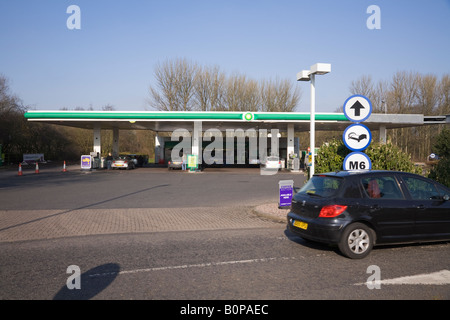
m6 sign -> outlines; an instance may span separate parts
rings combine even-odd
[[[369,170],[372,168],[372,164],[370,159],[365,153],[359,152],[353,152],[349,154],[348,154],[344,160],[343,166],[344,170]]]
[[[371,142],[372,136],[370,130],[364,125],[359,123],[370,117],[372,110],[372,105],[369,99],[361,95],[353,95],[346,100],[343,107],[344,113],[347,119],[355,123],[346,128],[343,134],[343,140],[346,147],[355,152],[349,153],[344,160],[343,167],[344,170],[370,170],[372,166],[370,158],[364,153],[359,151],[365,150]]]

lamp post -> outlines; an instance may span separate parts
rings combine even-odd
[[[310,67],[310,70],[303,70],[297,74],[297,81],[310,81],[311,83],[310,121],[310,145],[311,159],[310,172],[309,176],[310,178],[314,175],[315,151],[315,75],[323,75],[331,72],[331,64],[321,63],[316,63]]]

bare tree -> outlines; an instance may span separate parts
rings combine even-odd
[[[115,111],[115,107],[113,105],[109,104],[106,105],[102,107],[102,111]]]
[[[433,75],[427,75],[423,76],[418,76],[416,98],[416,104],[413,113],[420,113],[426,115],[434,115],[437,109],[439,98],[439,88],[437,84],[437,77]],[[424,154],[431,151],[431,138],[433,128],[429,126],[425,126],[411,131],[411,139],[415,139],[416,143],[411,143],[411,152],[414,154]]]
[[[384,113],[385,107],[387,107],[387,113],[397,113],[401,114],[416,113],[427,115],[445,115],[450,113],[449,103],[450,99],[450,78],[448,74],[444,75],[440,80],[434,75],[424,75],[414,72],[399,71],[395,73],[390,81],[380,81],[375,84],[370,76],[364,76],[352,82],[350,86],[350,92],[353,94],[362,94],[368,97],[372,102],[374,113],[380,112]],[[411,154],[414,159],[424,159],[431,152],[433,139],[441,131],[441,127],[422,126],[415,128],[405,128],[389,130],[388,135],[390,141]]]
[[[301,97],[301,93],[297,87],[294,88],[291,82],[287,80],[281,80],[277,79],[274,81],[262,81],[260,92],[261,96],[261,111],[270,112],[290,112],[294,111],[297,106],[299,102]]]
[[[194,96],[196,103],[196,108],[202,111],[213,111],[224,110],[223,99],[225,91],[225,75],[221,73],[218,67],[203,67],[197,73],[195,81],[195,89]]]
[[[201,67],[184,59],[178,59],[173,61],[167,60],[163,63],[157,64],[155,71],[156,87],[150,87],[150,99],[149,104],[153,109],[171,111],[187,111],[191,110],[212,111],[281,111],[290,112],[295,110],[301,95],[298,87],[294,88],[292,83],[287,80],[263,81],[262,83],[237,73],[227,77],[221,72],[217,66],[211,67]]]
[[[241,111],[248,110],[249,106],[251,106],[251,102],[247,101],[251,95],[251,88],[249,88],[249,83],[245,75],[234,74],[228,78],[225,83],[224,104],[227,111]],[[255,85],[252,83],[252,88]]]
[[[9,82],[7,78],[0,74],[0,144],[2,144],[2,152],[7,154],[10,153],[18,153],[22,142],[26,140],[24,136],[28,133],[24,129],[23,125],[24,123],[23,114],[26,108],[22,104],[21,100],[14,94],[10,93]]]
[[[173,61],[167,60],[163,63],[158,63],[155,69],[156,88],[150,87],[151,100],[149,102],[152,107],[158,110],[173,111],[189,111],[193,109],[193,104],[194,86],[196,75],[198,69],[197,65],[192,63],[185,59],[177,59]]]
[[[243,95],[243,103],[241,109],[243,111],[249,111],[254,112],[259,111],[261,99],[260,93],[259,86],[258,82],[254,80],[248,80],[245,85],[242,93]]]
[[[391,91],[391,98],[392,100],[390,104],[395,112],[402,113],[406,113],[406,111],[411,110],[416,101],[418,86],[419,77],[418,73],[401,71],[394,74],[392,79],[390,93]]]
[[[437,114],[442,115],[449,115],[450,113],[450,76],[449,74],[445,74],[442,78],[439,84],[439,88],[440,94],[438,109]]]
[[[352,81],[349,89],[351,94],[357,94],[366,96],[372,103],[373,113],[384,113],[386,107],[388,103],[387,98],[388,85],[386,82],[380,81],[377,83],[373,83],[371,75],[362,75],[359,79]]]
[[[374,96],[374,86],[371,75],[363,75],[358,79],[351,82],[350,89],[351,94],[356,94],[363,95],[370,99]]]
[[[22,104],[21,100],[15,95],[10,93],[9,83],[8,79],[4,76],[0,74],[0,112],[3,116],[11,113],[20,112],[24,112],[26,108]]]

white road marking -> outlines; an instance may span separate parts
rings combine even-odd
[[[90,277],[98,277],[115,275],[128,274],[133,274],[137,273],[146,272],[160,271],[182,269],[197,268],[201,268],[214,266],[218,266],[238,264],[246,264],[251,263],[266,262],[280,260],[295,260],[295,257],[281,257],[277,258],[273,257],[273,258],[250,259],[248,260],[239,260],[219,262],[213,262],[196,264],[184,265],[173,266],[159,267],[139,269],[132,270],[128,270],[116,272],[109,272],[93,274],[87,275]]]
[[[425,274],[421,274],[390,279],[383,280],[379,281],[380,284],[385,285],[450,285],[450,270],[442,270],[437,272]],[[358,283],[354,285],[366,285],[369,283]]]

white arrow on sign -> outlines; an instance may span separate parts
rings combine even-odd
[[[346,147],[353,151],[361,151],[366,149],[371,142],[372,137],[371,132],[365,125],[359,124],[354,124],[347,127],[344,131],[343,136],[343,140]]]
[[[372,164],[370,159],[365,153],[359,152],[353,152],[349,154],[348,154],[344,160],[343,167],[344,171],[359,170],[369,170],[372,168]]]
[[[362,122],[366,120],[370,116],[372,112],[372,106],[371,102],[367,97],[360,95],[353,95],[346,100],[344,104],[343,109],[345,115],[350,121],[357,122]]]

